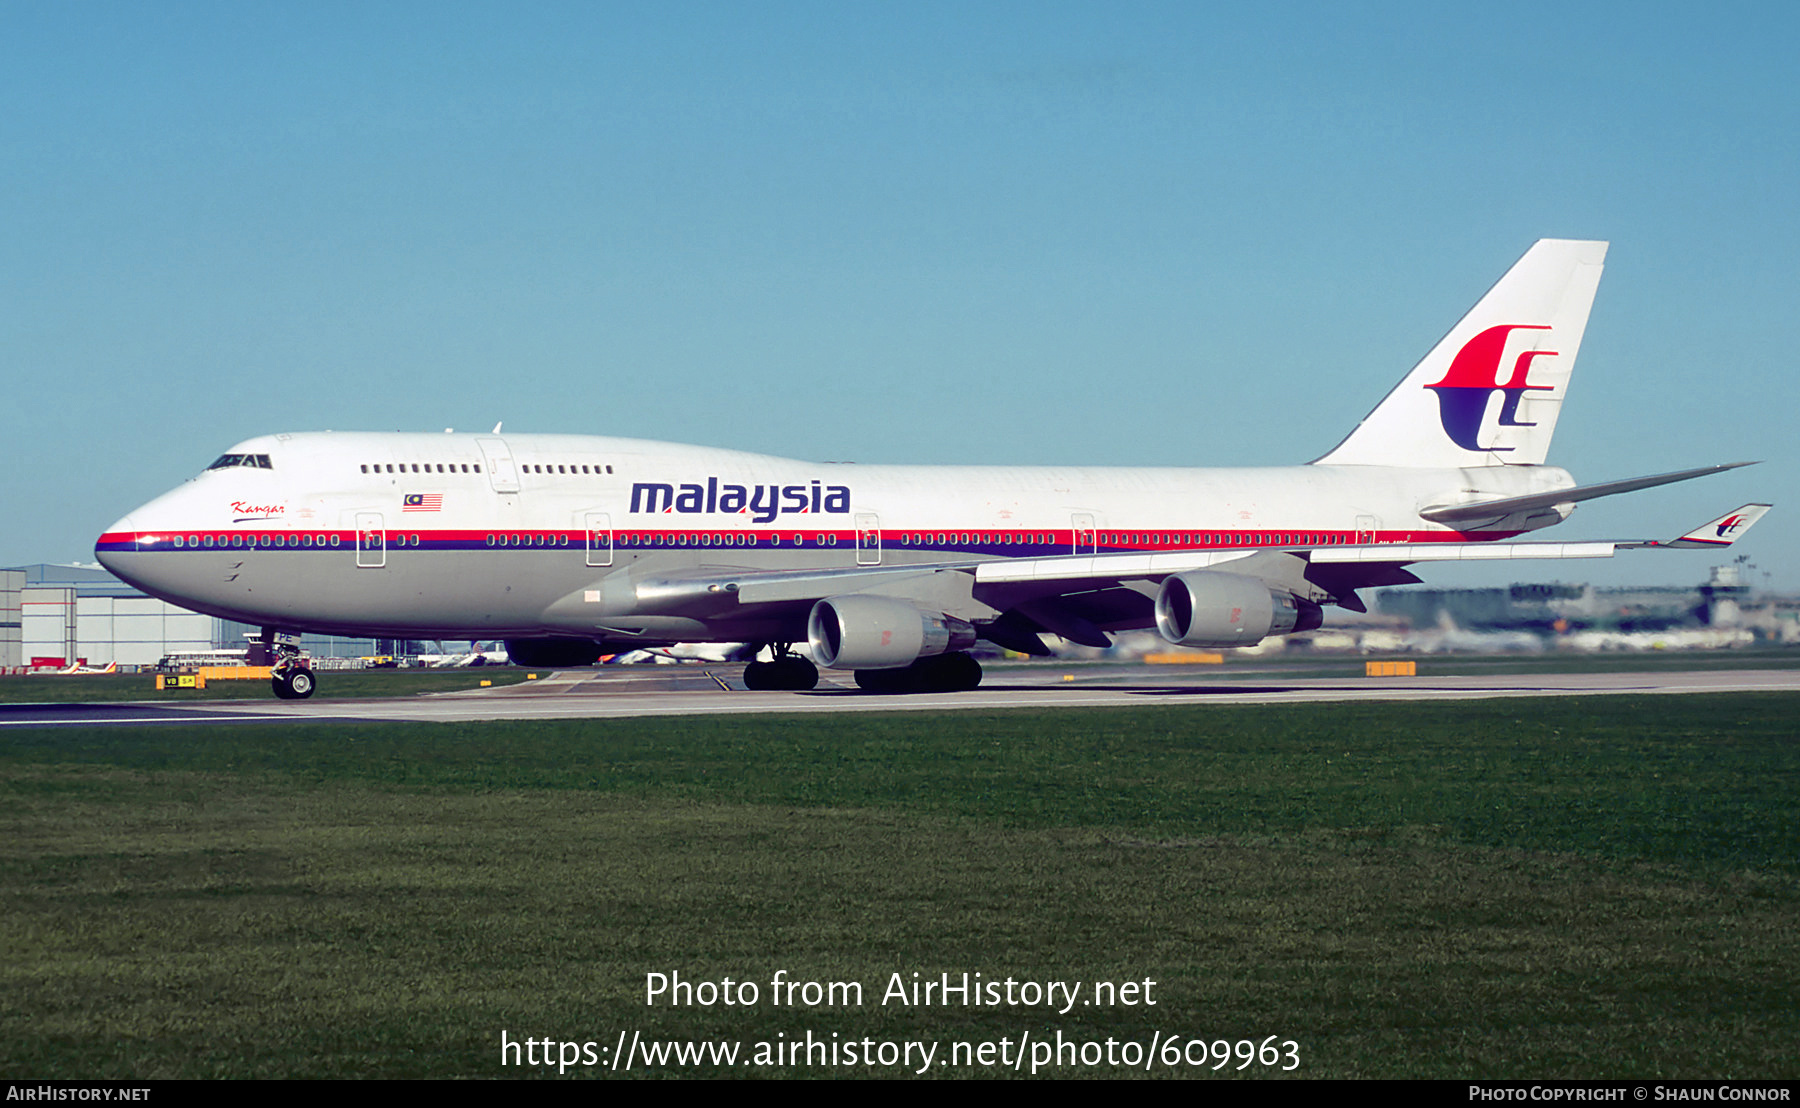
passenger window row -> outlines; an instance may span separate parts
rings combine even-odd
[[[1178,547],[1219,546],[1233,547],[1278,545],[1315,546],[1347,544],[1350,539],[1343,533],[1180,533],[1098,532],[1098,545],[1106,547]],[[1004,532],[961,532],[947,533],[901,534],[899,540],[902,545],[989,545],[1042,544],[1069,541],[1053,534]]]
[[[398,473],[458,473],[471,473],[471,465],[467,463],[460,464],[460,471],[457,463],[450,463],[447,468],[445,463],[437,463],[434,470],[432,463],[427,463],[422,466],[417,463],[403,463],[398,463]],[[361,465],[362,473],[396,473],[396,465],[391,463],[385,464],[378,463]],[[472,472],[481,473],[481,466],[474,463]]]
[[[572,464],[562,465],[536,464],[523,464],[520,469],[526,473],[550,475],[593,475],[612,474],[614,468],[610,465],[576,465]]]
[[[1224,533],[1124,533],[1102,532],[1100,538],[1101,545],[1152,546],[1317,546],[1346,544],[1348,540],[1343,533],[1294,533],[1290,532]]]
[[[340,546],[340,536],[335,533],[326,534],[269,532],[260,534],[202,535],[174,535],[172,545],[176,548],[237,548],[262,547],[267,548],[336,547]]]
[[[397,463],[373,463],[360,465],[361,473],[482,473],[481,464],[457,463]],[[613,473],[612,465],[536,464],[523,464],[520,469],[525,473],[551,475],[609,475]],[[208,468],[221,468],[226,465],[253,464],[249,462],[227,462],[227,459],[253,456],[226,455]],[[262,459],[261,466],[268,469],[267,455],[256,455]]]

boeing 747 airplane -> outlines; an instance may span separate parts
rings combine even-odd
[[[725,450],[616,438],[564,435],[310,433],[265,435],[233,446],[194,479],[127,514],[99,538],[95,554],[108,569],[149,594],[200,612],[259,625],[279,697],[311,696],[316,678],[297,649],[299,632],[421,639],[504,639],[514,662],[543,667],[590,665],[602,654],[681,643],[726,642],[771,647],[773,660],[749,663],[743,676],[750,689],[812,689],[820,666],[853,671],[860,687],[886,692],[973,689],[982,672],[967,650],[980,639],[1037,656],[1049,653],[1043,634],[1103,647],[1113,632],[1153,626],[1173,644],[1233,648],[1321,626],[1326,605],[1363,611],[1358,589],[1419,581],[1408,566],[1432,561],[1604,557],[1621,548],[1725,546],[1768,510],[1752,503],[1671,541],[1519,542],[1517,536],[1563,521],[1579,502],[1734,468],[1718,465],[1584,486],[1545,461],[1603,266],[1606,242],[1540,240],[1338,446],[1307,466],[1241,469],[824,465]]]

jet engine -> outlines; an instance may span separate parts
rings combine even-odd
[[[602,645],[595,640],[582,638],[540,638],[532,639],[507,640],[505,644],[511,664],[550,669],[592,666],[602,654]]]
[[[1253,645],[1268,636],[1315,629],[1323,624],[1322,607],[1281,590],[1274,590],[1259,579],[1224,572],[1200,570],[1170,576],[1163,581],[1154,606],[1158,631],[1168,641],[1185,646],[1240,647]]]
[[[822,599],[813,606],[808,621],[808,636],[813,659],[821,666],[839,669],[872,670],[908,666],[917,659],[965,649],[974,644],[977,636],[972,624],[948,615],[927,613],[902,600],[878,596],[854,595]]]

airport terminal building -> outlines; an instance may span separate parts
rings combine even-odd
[[[154,666],[166,655],[224,649],[241,649],[258,628],[189,611],[142,593],[99,566],[41,564],[0,570],[0,673],[26,667],[107,666]],[[302,645],[314,657],[356,657],[376,653],[374,640],[307,635]]]

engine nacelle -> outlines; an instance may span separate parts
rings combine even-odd
[[[1182,646],[1241,647],[1254,645],[1267,636],[1315,629],[1323,624],[1322,607],[1269,586],[1259,579],[1224,572],[1201,570],[1166,577],[1156,598],[1155,613],[1158,632],[1167,640]]]
[[[549,669],[592,666],[604,650],[596,640],[579,638],[508,639],[505,644],[511,664]]]
[[[808,636],[813,659],[820,666],[839,669],[884,669],[907,666],[919,658],[967,648],[975,643],[976,634],[972,624],[948,615],[927,613],[902,600],[878,596],[854,595],[822,599],[813,606],[808,621]]]

